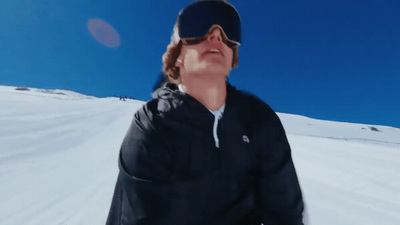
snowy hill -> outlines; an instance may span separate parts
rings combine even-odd
[[[117,98],[96,98],[65,90],[28,89],[5,86],[0,86],[0,224],[9,225],[32,224],[105,224],[118,171],[117,162],[119,147],[136,110],[142,106],[143,102],[133,100],[121,101]],[[279,114],[285,127],[292,149],[293,158],[304,194],[311,223],[315,225],[365,225],[374,224],[392,225],[399,224],[400,218],[400,150],[400,129],[390,127],[323,121],[290,114]]]

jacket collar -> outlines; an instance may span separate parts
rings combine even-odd
[[[201,103],[196,99],[191,96],[180,91],[177,85],[173,83],[166,83],[156,91],[154,96],[158,101],[157,107],[157,111],[160,116],[168,118],[173,120],[178,121],[189,123],[196,126],[201,126],[212,123],[214,119],[214,115]],[[233,98],[234,98],[236,89],[231,85],[227,81],[227,98],[225,104],[225,110],[232,108]]]

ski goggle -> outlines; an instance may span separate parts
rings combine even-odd
[[[236,42],[229,39],[223,30],[221,26],[217,25],[213,25],[209,30],[209,32],[204,36],[200,37],[186,38],[182,38],[180,39],[184,45],[192,45],[200,43],[206,40],[207,38],[207,34],[211,31],[213,31],[213,29],[218,28],[222,31],[221,36],[222,36],[222,40],[228,47],[233,48],[239,46],[240,44]]]
[[[239,46],[241,42],[241,24],[239,15],[235,8],[227,2],[221,1],[199,1],[189,5],[179,13],[178,20],[179,35],[184,44],[195,44],[205,40],[205,35],[211,31],[216,25],[222,28],[224,38],[227,45],[231,47]]]

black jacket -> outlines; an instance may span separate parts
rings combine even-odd
[[[132,124],[124,140],[120,151],[119,166],[120,170],[107,222],[108,225],[209,225],[213,224],[220,225],[284,225],[302,225],[303,200],[297,177],[291,156],[291,151],[284,130],[278,117],[268,105],[251,95],[238,91],[227,83],[228,92],[224,114],[218,125],[219,148],[216,147],[213,134],[214,115],[199,102],[190,96],[180,92],[174,84],[169,84],[158,92],[158,97],[149,102],[135,114]]]

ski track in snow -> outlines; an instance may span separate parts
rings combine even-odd
[[[27,91],[17,91],[14,87],[0,86],[0,225],[86,224],[104,224],[107,216],[118,171],[117,160],[120,146],[133,117],[134,112],[142,106],[143,102],[131,100],[121,101],[116,98],[96,98],[65,90],[55,90],[31,89]],[[306,203],[310,224],[317,225],[373,225],[379,224],[390,225],[398,225],[400,220],[400,150],[400,129],[388,127],[317,120],[301,116],[286,114],[279,114],[288,136],[292,149],[292,154]]]

